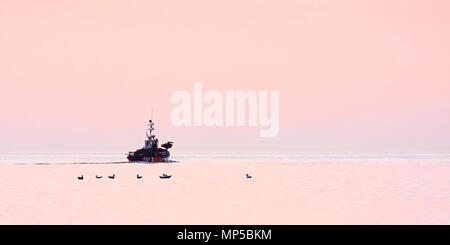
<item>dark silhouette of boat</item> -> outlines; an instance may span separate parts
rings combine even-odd
[[[149,133],[146,132],[147,140],[146,139],[144,147],[133,152],[129,152],[127,159],[131,162],[143,161],[146,162],[169,162],[170,152],[167,150],[172,147],[173,143],[170,141],[161,145],[162,148],[159,147],[159,141],[156,135],[152,134],[154,123],[152,120],[149,120]]]
[[[99,179],[103,177],[104,176],[100,176],[96,175],[96,178]]]
[[[115,174],[111,175],[113,176],[108,176],[108,178],[113,179],[115,178]]]
[[[171,175],[161,174],[163,175],[159,176],[161,179],[166,179],[171,178]]]
[[[78,176],[78,180],[83,180],[84,178],[84,176],[82,175],[80,176]]]

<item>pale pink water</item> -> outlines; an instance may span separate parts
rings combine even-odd
[[[247,159],[212,159],[185,159],[178,163],[145,165],[141,164],[55,164],[45,165],[27,164],[21,165],[4,163],[0,164],[0,224],[450,224],[450,160],[446,159],[308,159]],[[157,178],[162,173],[172,174],[173,178],[164,180]],[[115,174],[117,179],[111,180],[105,176]],[[245,178],[246,172],[254,176],[251,180]],[[103,175],[103,179],[95,180],[95,174]],[[140,181],[135,178],[137,173],[144,176]],[[81,181],[76,178],[82,174],[86,178]]]

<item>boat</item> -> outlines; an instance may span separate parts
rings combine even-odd
[[[169,162],[170,152],[167,150],[173,146],[173,142],[169,141],[163,144],[159,148],[159,141],[155,134],[151,134],[154,130],[154,122],[151,120],[149,120],[148,128],[149,133],[146,132],[147,140],[146,138],[144,147],[133,152],[131,150],[126,158],[131,162],[150,162],[154,163],[161,162]]]
[[[162,176],[158,176],[162,179],[171,178],[171,175],[162,174]]]

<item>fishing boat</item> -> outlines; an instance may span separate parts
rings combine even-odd
[[[173,142],[169,141],[163,144],[159,148],[159,141],[157,137],[153,134],[154,128],[154,123],[151,119],[149,122],[148,127],[149,125],[148,134],[146,130],[147,140],[146,138],[144,147],[135,151],[129,151],[127,158],[130,162],[154,162],[152,163],[161,162],[169,162],[170,152],[167,150],[173,146]]]
[[[159,176],[161,179],[171,178],[171,175],[161,174],[163,175]]]

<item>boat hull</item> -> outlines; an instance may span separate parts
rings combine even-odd
[[[170,152],[164,149],[160,148],[156,151],[152,151],[151,149],[142,148],[134,152],[130,152],[127,158],[130,162],[169,162]]]

